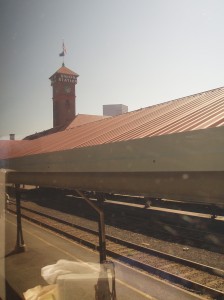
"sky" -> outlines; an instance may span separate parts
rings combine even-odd
[[[224,86],[224,0],[218,0],[62,0],[0,0],[0,33],[1,37],[0,52],[0,139],[8,139],[9,133],[15,133],[17,140],[27,135],[53,127],[52,89],[49,78],[54,73],[62,66],[62,58],[58,56],[62,49],[62,41],[64,41],[67,52],[65,59],[65,66],[79,74],[76,90],[76,111],[80,114],[103,115],[103,104],[122,104],[127,105],[130,111],[146,107],[196,93]]]

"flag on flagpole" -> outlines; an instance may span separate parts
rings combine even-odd
[[[66,48],[65,47],[65,46],[63,41],[62,48],[62,52],[58,55],[61,56],[65,56],[65,55],[67,52]]]

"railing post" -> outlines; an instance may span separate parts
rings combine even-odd
[[[26,249],[26,247],[24,243],[22,228],[21,215],[21,197],[20,186],[21,185],[17,184],[15,186],[16,205],[17,225],[17,237],[16,241],[15,252],[19,253],[20,252],[24,252]]]
[[[106,261],[106,246],[105,229],[105,222],[104,217],[103,204],[104,200],[105,200],[101,194],[98,194],[97,197],[97,203],[98,201],[100,211],[98,223],[99,233],[99,240],[100,258],[100,263],[102,263]]]

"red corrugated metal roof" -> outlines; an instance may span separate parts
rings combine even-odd
[[[39,138],[45,136],[62,131],[66,130],[89,123],[97,121],[103,119],[110,117],[108,116],[89,115],[85,114],[79,114],[74,117],[73,121],[68,124],[68,122],[66,125],[62,125],[39,132],[36,133],[25,137],[24,140],[31,140]]]
[[[89,123],[97,121],[103,119],[110,117],[108,116],[91,115],[85,114],[77,114],[74,119],[66,128],[66,130],[69,129]]]
[[[25,137],[24,140],[32,140],[51,134],[62,131],[66,129],[66,126],[64,125],[59,125],[61,126],[57,126],[53,128],[52,128],[39,132],[37,132],[31,135]]]
[[[179,132],[223,126],[224,124],[224,87],[185,97],[131,112],[113,117],[69,128],[63,131],[46,136],[30,141],[22,141],[19,143],[6,143],[6,146],[0,144],[1,148],[0,153],[0,158],[25,156],[34,154],[51,152],[96,145],[115,142],[154,136],[169,134]]]

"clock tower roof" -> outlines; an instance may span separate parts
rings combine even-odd
[[[62,67],[57,70],[49,79],[51,79],[54,75],[59,74],[72,75],[76,77],[80,76],[79,75],[73,71],[66,67],[65,66],[63,63]]]

